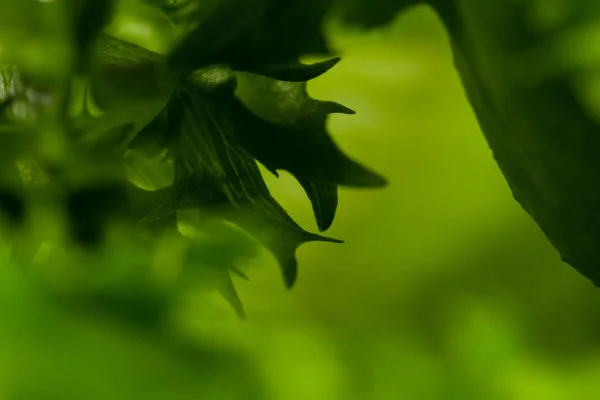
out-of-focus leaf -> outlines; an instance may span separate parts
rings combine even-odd
[[[27,213],[23,183],[30,183],[19,166],[19,160],[27,157],[35,151],[35,141],[38,137],[35,123],[48,107],[51,97],[48,93],[41,92],[40,88],[27,79],[15,64],[7,64],[0,67],[0,216],[4,221],[5,217],[13,228],[23,224]]]
[[[203,3],[189,18],[197,20],[197,26],[176,48],[169,56],[169,64],[180,70],[192,70],[204,65],[223,63],[230,64],[234,70],[251,70],[261,65],[295,62],[300,54],[329,54],[327,44],[322,31],[323,22],[331,4],[331,0],[252,0],[223,0]],[[229,29],[223,30],[224,25]]]
[[[154,191],[172,185],[174,178],[173,160],[166,158],[166,148],[163,152],[153,157],[147,157],[139,151],[133,150],[129,150],[124,154],[125,164],[125,175],[128,180],[142,189]]]
[[[174,82],[165,63],[165,58],[159,54],[150,51],[131,43],[106,35],[100,35],[97,39],[92,57],[91,82],[91,92],[94,99],[102,109],[111,108],[118,108],[123,104],[142,102],[150,99],[169,97],[173,90]]]
[[[192,224],[195,233],[192,234],[193,242],[187,259],[188,269],[201,269],[203,274],[191,274],[202,277],[195,280],[206,280],[207,275],[211,276],[209,281],[219,292],[223,297],[234,309],[240,318],[245,318],[245,312],[241,301],[233,284],[231,274],[236,274],[248,279],[239,269],[239,262],[257,255],[257,243],[247,235],[229,226],[225,222],[216,220],[201,221],[198,211],[194,218],[180,221],[180,229],[182,229],[181,224]],[[189,210],[186,214],[190,214]]]
[[[255,374],[256,366],[245,350],[233,349],[228,346],[217,346],[182,335],[176,328],[167,325],[169,319],[159,319],[159,323],[144,327],[142,318],[158,311],[165,312],[160,306],[166,305],[169,312],[176,305],[167,297],[161,298],[159,304],[148,292],[143,295],[145,273],[152,270],[139,264],[139,275],[124,267],[133,265],[127,256],[128,263],[118,262],[118,269],[102,268],[92,271],[82,271],[81,277],[99,276],[109,271],[121,273],[99,285],[96,281],[97,294],[103,293],[106,297],[98,296],[93,300],[81,293],[71,302],[60,301],[45,289],[42,277],[4,263],[0,269],[0,309],[4,322],[0,325],[1,395],[11,399],[57,399],[76,400],[83,395],[89,399],[98,400],[108,398],[122,400],[133,398],[162,399],[174,396],[179,399],[193,399],[199,396],[222,400],[241,398],[256,399],[264,398],[263,387],[260,377]],[[55,280],[57,273],[65,273],[59,267],[52,270]],[[95,267],[107,267],[90,259]],[[84,285],[85,290],[90,290],[95,284]],[[131,284],[119,287],[118,282]],[[113,260],[123,260],[122,255]]]
[[[598,216],[600,169],[597,155],[600,150],[597,81],[600,69],[599,52],[594,51],[600,18],[600,2],[587,0],[577,1],[557,0],[500,2],[493,0],[428,0],[443,22],[449,33],[457,67],[468,97],[496,160],[516,199],[537,223],[564,260],[600,287],[600,220]],[[385,23],[395,11],[410,3],[401,0],[385,2],[389,8],[380,8],[377,1],[339,0],[340,9],[350,6],[345,12],[345,19],[370,28]]]
[[[175,87],[175,83],[166,67],[164,57],[135,45],[106,35],[100,35],[96,40],[93,49],[89,82],[82,85],[85,92],[83,112],[74,120],[74,125],[80,136],[78,140],[86,146],[103,150],[122,155],[131,141],[135,138],[140,131],[151,125],[166,105]],[[89,110],[91,102],[100,109],[98,115],[93,115]]]
[[[3,166],[8,164],[16,158],[24,150],[28,147],[31,133],[16,124],[19,115],[34,114],[30,104],[23,104],[25,86],[22,78],[20,72],[15,65],[9,64],[0,67],[0,162]]]
[[[581,28],[581,17],[586,21],[598,20],[600,10],[597,1],[566,2],[562,4],[573,7],[572,17],[557,26],[551,36],[543,32],[533,18],[535,8],[550,2],[539,3],[519,1],[505,2],[465,0],[458,2],[450,2],[437,10],[450,32],[456,63],[469,99],[496,160],[516,199],[538,224],[564,260],[600,287],[600,215],[597,208],[600,203],[600,164],[597,155],[600,150],[600,124],[591,114],[575,89],[574,81],[578,78],[577,69],[566,63],[566,70],[553,70],[557,63],[545,61],[550,68],[538,69],[539,62],[530,62],[540,58],[539,50]],[[588,37],[575,35],[568,47],[575,53],[587,54],[590,44]],[[598,65],[587,61],[582,66],[598,70]],[[558,58],[565,57],[560,52],[553,55]]]
[[[396,17],[397,13],[406,7],[425,2],[427,0],[334,0],[336,5],[336,10],[341,16],[344,22],[354,25],[366,28],[372,28],[388,24]],[[449,2],[452,0],[439,0]]]
[[[25,74],[19,66],[15,64],[5,64],[0,66],[0,126],[13,125],[19,125],[21,128],[25,126],[33,126],[52,104],[53,100],[53,95],[48,88],[36,83],[32,77]]]
[[[71,13],[71,19],[74,23],[73,34],[73,38],[75,42],[75,48],[78,53],[78,67],[80,71],[84,71],[88,68],[87,64],[89,55],[89,47],[94,39],[102,29],[109,21],[114,10],[114,0],[71,0],[68,8]]]
[[[204,221],[197,226],[198,231],[203,235],[195,235],[194,242],[187,257],[188,268],[201,268],[206,278],[206,271],[213,278],[208,280],[233,308],[241,319],[246,315],[244,308],[231,279],[231,274],[239,274],[246,279],[248,279],[239,269],[237,264],[242,260],[257,256],[257,244],[247,236],[219,221]]]

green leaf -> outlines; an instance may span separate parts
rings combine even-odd
[[[297,275],[296,248],[309,241],[342,242],[306,231],[295,222],[271,195],[259,171],[257,160],[272,171],[287,170],[300,182],[311,201],[319,229],[326,230],[334,219],[338,201],[337,186],[384,186],[385,180],[345,155],[337,146],[325,128],[330,113],[354,113],[350,109],[333,102],[314,100],[307,95],[306,81],[321,75],[339,62],[339,57],[307,66],[299,62],[299,55],[329,52],[321,28],[332,1],[262,0],[255,2],[236,0],[210,1],[189,1],[165,14],[179,17],[180,31],[193,27],[180,44],[167,57],[105,34],[97,34],[111,13],[111,2],[96,1],[84,4],[73,0],[72,15],[87,16],[97,13],[99,20],[93,24],[76,23],[77,47],[89,57],[89,77],[79,77],[71,100],[81,102],[77,90],[83,93],[83,105],[70,104],[76,152],[88,153],[123,166],[128,161],[151,173],[153,178],[145,188],[158,189],[148,192],[117,178],[113,186],[91,185],[91,180],[71,185],[67,176],[74,163],[68,162],[53,173],[52,181],[58,184],[67,201],[66,206],[74,236],[94,242],[107,230],[105,221],[117,211],[146,225],[150,236],[172,229],[175,215],[183,209],[203,209],[201,225],[213,219],[230,221],[248,232],[272,252],[280,265],[286,286],[293,286]],[[239,313],[244,313],[229,275],[237,271],[235,264],[215,262],[220,278],[218,288]],[[158,161],[173,160],[174,180],[169,187],[168,176]]]
[[[577,89],[577,82],[589,72],[600,70],[588,57],[593,53],[593,37],[581,32],[598,32],[600,11],[599,3],[595,1],[577,1],[503,2],[468,0],[435,3],[437,12],[449,31],[456,65],[469,100],[496,161],[516,200],[535,221],[563,259],[600,287],[600,189],[600,164],[598,156],[600,123],[585,105],[585,100]],[[549,10],[550,15],[542,17]]]
[[[199,213],[194,214],[195,218],[191,222],[188,213],[188,217],[186,223],[193,223],[196,233],[191,235],[196,244],[191,247],[187,262],[191,268],[202,268],[203,272],[209,272],[212,277],[208,279],[242,319],[245,318],[245,312],[232,280],[231,273],[237,274],[247,281],[248,277],[235,266],[239,261],[257,256],[257,243],[245,234],[221,221],[214,220],[200,221]],[[189,229],[182,229],[180,218],[180,228],[184,234]],[[179,217],[184,213],[179,213]]]
[[[17,159],[29,156],[33,150],[39,133],[36,128],[35,123],[39,113],[47,104],[48,94],[40,92],[21,72],[14,64],[0,66],[0,204],[3,214],[14,222],[22,222],[24,216],[23,191],[22,185],[25,180],[17,165]]]
[[[397,15],[401,10],[407,7],[427,2],[427,0],[336,0],[336,10],[342,18],[345,23],[366,28],[373,28],[389,24]],[[449,3],[453,0],[433,0],[433,2],[445,2]]]
[[[154,219],[174,213],[178,209],[200,208],[215,216],[232,222],[253,235],[272,252],[280,264],[286,285],[291,287],[296,280],[297,270],[296,250],[301,244],[312,241],[342,242],[341,241],[307,232],[296,224],[293,220],[271,195],[252,156],[239,144],[234,135],[235,130],[238,126],[236,110],[213,101],[180,92],[172,99],[168,109],[172,123],[169,134],[175,138],[171,150],[175,161],[176,177],[173,202],[164,204]]]
[[[73,120],[73,124],[79,135],[78,140],[87,147],[103,150],[122,155],[131,141],[135,139],[138,133],[150,126],[155,125],[174,90],[177,78],[170,73],[165,64],[165,58],[161,55],[124,41],[105,35],[100,35],[95,41],[92,50],[91,64],[89,78],[83,85],[84,97],[84,112]],[[97,109],[91,113],[91,108]]]
[[[300,54],[328,54],[329,52],[322,30],[323,21],[331,5],[331,0],[225,0],[217,2],[205,2],[189,17],[198,21],[196,27],[169,55],[169,64],[178,70],[190,71],[204,65],[227,63],[235,70],[249,70],[262,65],[295,62]]]
[[[149,157],[140,151],[130,150],[126,151],[124,155],[125,167],[125,175],[128,180],[142,189],[152,191],[167,187],[173,184],[174,174],[172,161],[166,157],[166,149],[161,155],[160,153],[153,157]]]
[[[339,56],[331,59],[309,65],[298,62],[283,64],[275,64],[259,65],[251,67],[247,67],[244,71],[271,78],[283,81],[296,82],[304,82],[315,78],[321,75],[337,64],[341,59]]]
[[[169,71],[164,56],[125,41],[103,34],[98,37],[94,44],[92,56],[92,63],[90,80],[91,92],[94,99],[102,109],[108,109],[121,108],[123,104],[147,103],[148,99],[168,99],[173,91],[177,76]]]
[[[235,75],[228,64],[218,64],[197,69],[180,80],[182,88],[194,95],[221,101],[233,111],[232,133],[247,151],[273,172],[281,168],[292,173],[303,187],[311,201],[319,229],[323,231],[329,228],[334,219],[337,206],[337,185],[374,187],[386,185],[385,180],[354,161],[341,152],[327,133],[325,127],[327,116],[331,113],[354,113],[353,111],[334,102],[317,101],[309,97],[306,91],[306,83],[287,83],[244,73]],[[132,89],[127,82],[136,74],[147,69],[152,77],[155,69],[162,70],[164,62],[160,55],[108,37],[103,37],[104,46],[102,64],[111,67],[104,74],[114,71],[117,77],[124,73],[124,77],[115,81],[117,90]],[[266,64],[255,69],[258,73],[292,81],[312,78],[322,74],[338,62],[337,58],[308,66],[296,62],[285,64]],[[105,117],[111,124],[117,120],[124,124],[116,115],[131,118],[131,110],[124,110]],[[94,123],[101,128],[87,131],[103,135],[109,129],[104,125],[98,125],[103,119]],[[235,89],[243,104],[229,97]],[[127,138],[135,135],[139,128],[127,134]],[[121,124],[113,129],[122,129],[128,125]],[[96,91],[106,91],[102,84]],[[158,74],[167,78],[168,72]],[[249,112],[247,108],[251,109],[256,115]]]
[[[220,281],[217,285],[217,289],[226,301],[233,307],[237,314],[241,319],[245,319],[246,314],[242,303],[237,292],[233,283],[230,275],[228,271],[225,271]]]
[[[333,221],[338,203],[337,185],[360,186],[384,186],[385,180],[349,158],[338,148],[325,129],[327,115],[337,112],[350,114],[354,111],[333,102],[318,101],[308,97],[305,82],[291,83],[245,73],[234,73],[230,64],[212,64],[195,70],[179,79],[180,91],[172,99],[166,109],[131,145],[143,147],[148,140],[168,146],[175,163],[176,180],[172,191],[173,199],[167,199],[145,216],[144,221],[154,221],[173,214],[176,210],[195,207],[216,208],[228,218],[256,235],[275,255],[282,267],[286,283],[291,286],[296,278],[295,250],[303,242],[315,240],[334,240],[305,232],[297,225],[270,195],[255,163],[255,158],[272,171],[283,169],[292,173],[304,188],[312,204],[319,230],[326,230]],[[152,65],[163,66],[164,62],[160,55],[108,38],[103,38],[108,45],[107,60],[117,75],[136,73],[139,65],[144,71]],[[259,73],[289,80],[309,79],[322,74],[337,63],[339,58],[307,66],[299,63],[267,64],[254,68]],[[160,73],[172,81],[176,73]],[[232,213],[224,204],[231,206],[238,211]]]
[[[76,43],[75,45],[79,58],[78,67],[80,71],[85,71],[88,67],[87,63],[88,61],[90,46],[93,40],[108,22],[114,11],[114,0],[70,0],[71,19],[74,23],[73,36]]]
[[[230,107],[236,110],[238,124],[234,130],[237,139],[248,151],[268,169],[275,173],[280,169],[286,170],[292,174],[303,187],[311,201],[318,226],[321,231],[326,230],[333,221],[337,205],[337,185],[360,187],[380,187],[386,185],[386,180],[350,158],[339,149],[326,130],[326,121],[329,114],[334,113],[354,114],[352,110],[333,102],[311,99],[306,90],[306,83],[282,82],[250,74],[240,73],[237,97],[241,99],[243,105],[232,102]]]

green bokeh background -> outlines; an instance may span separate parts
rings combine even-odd
[[[392,185],[383,191],[342,191],[340,210],[331,234],[348,242],[340,246],[317,245],[304,247],[299,254],[303,266],[298,286],[290,294],[281,289],[273,260],[267,258],[253,275],[253,283],[238,285],[250,313],[247,325],[260,331],[266,325],[320,348],[322,355],[302,358],[313,365],[304,377],[306,387],[316,386],[330,374],[327,386],[334,385],[337,398],[390,399],[472,399],[593,398],[600,393],[600,385],[592,379],[600,365],[597,354],[600,293],[586,280],[564,264],[538,228],[513,199],[470,110],[453,65],[449,43],[442,26],[430,10],[424,7],[405,12],[391,27],[369,33],[332,30],[333,43],[345,55],[342,63],[309,86],[314,97],[334,99],[358,111],[356,116],[333,117],[330,126],[338,142],[348,152],[386,174]],[[269,181],[275,195],[304,226],[312,226],[312,218],[302,190],[288,177]],[[331,398],[315,389],[309,396]],[[317,367],[323,358],[329,360],[323,369]]]
[[[291,400],[384,399],[588,399],[600,397],[600,292],[563,262],[537,227],[513,199],[471,112],[452,64],[449,41],[441,25],[430,10],[419,7],[402,14],[391,26],[366,33],[330,26],[329,35],[344,61],[308,86],[313,97],[337,101],[357,111],[356,116],[333,116],[329,128],[343,150],[389,177],[390,187],[377,191],[341,190],[338,217],[329,235],[346,240],[346,245],[310,244],[299,249],[300,276],[292,291],[283,288],[276,261],[265,251],[245,266],[251,281],[234,280],[247,312],[246,321],[239,321],[231,307],[216,293],[201,292],[187,297],[172,320],[178,335],[192,340],[205,352],[194,359],[175,357],[159,334],[131,331],[129,326],[84,314],[64,313],[20,279],[4,280],[0,303],[5,322],[0,325],[0,399],[19,399],[287,399]],[[278,179],[265,174],[274,195],[304,228],[316,230],[310,206],[300,186],[286,173]]]

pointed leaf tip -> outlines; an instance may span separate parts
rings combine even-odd
[[[317,226],[320,232],[326,231],[332,224],[334,220],[338,204],[338,192],[336,184],[325,179],[320,179],[317,177],[309,177],[305,175],[296,173],[294,176],[304,189],[311,203]]]
[[[238,317],[242,320],[246,319],[246,314],[241,300],[234,286],[228,272],[227,275],[223,277],[223,281],[216,290],[222,295],[225,300],[234,310]]]
[[[324,196],[316,197],[313,193],[308,193],[308,196],[312,204],[313,211],[319,232],[323,232],[329,229],[333,223],[336,214],[338,201],[337,192],[337,185],[328,182],[331,186],[331,190],[334,192],[335,196],[329,198]]]
[[[289,265],[285,268],[282,270],[284,283],[286,288],[290,289],[294,286],[297,279],[297,260],[294,259],[294,263],[293,265]]]
[[[341,61],[341,57],[334,57],[334,58],[320,62],[308,65],[304,65],[304,69],[309,73],[310,72],[310,76],[307,80],[313,79],[323,74],[332,68],[336,65]]]
[[[303,231],[302,240],[288,243],[282,247],[271,247],[272,254],[274,255],[280,267],[284,283],[287,289],[292,288],[296,281],[298,272],[298,262],[295,254],[298,247],[304,243],[318,241],[336,243],[345,243],[341,240]]]
[[[339,168],[336,169],[332,178],[340,185],[352,187],[384,187],[388,185],[387,179],[357,162],[345,156],[343,156],[338,162]]]
[[[299,62],[295,62],[290,64],[276,64],[264,66],[236,66],[235,69],[241,71],[252,73],[281,81],[292,82],[305,82],[311,80],[320,76],[337,64],[341,59],[339,56],[331,59],[311,64],[303,64]]]
[[[322,110],[327,114],[340,114],[353,115],[357,112],[341,104],[335,102],[325,101],[324,102],[320,102],[321,104]]]
[[[311,236],[307,237],[307,241],[316,241],[334,243],[341,244],[346,242],[343,240],[330,237],[317,234],[311,234],[309,235]]]

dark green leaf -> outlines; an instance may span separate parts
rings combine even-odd
[[[314,100],[307,95],[305,83],[282,82],[254,75],[241,73],[237,93],[244,105],[232,103],[230,107],[235,109],[238,123],[233,131],[237,139],[251,154],[271,171],[281,169],[289,171],[303,187],[311,201],[320,231],[330,226],[334,218],[337,205],[337,186],[374,187],[384,186],[386,182],[384,178],[364,167],[347,156],[339,149],[326,130],[326,121],[329,114],[334,113],[352,114],[353,111],[336,103]]]
[[[71,19],[74,23],[73,36],[76,43],[75,46],[78,52],[79,59],[78,68],[83,71],[87,70],[88,66],[89,48],[93,40],[100,32],[103,27],[108,23],[113,12],[114,0],[70,0]]]
[[[170,134],[174,136],[174,144],[172,148],[176,169],[175,195],[171,203],[162,205],[154,214],[154,219],[174,213],[178,209],[200,208],[207,211],[210,215],[230,221],[252,234],[274,254],[281,266],[286,284],[292,287],[297,275],[296,249],[305,242],[318,241],[341,242],[341,241],[310,233],[299,227],[271,195],[252,156],[237,142],[234,133],[239,126],[237,109],[181,92],[174,97],[169,106]]]
[[[245,73],[238,73],[236,77],[227,65],[214,65],[199,69],[185,77],[181,87],[195,96],[219,101],[230,110],[232,117],[228,124],[232,136],[254,157],[274,173],[279,169],[287,170],[294,175],[306,192],[311,202],[319,229],[323,231],[329,228],[334,219],[338,201],[337,185],[368,187],[377,187],[386,185],[386,180],[352,160],[339,149],[326,131],[326,119],[330,113],[354,114],[352,110],[333,102],[313,100],[306,92],[306,83],[289,83]],[[297,63],[257,68],[262,74],[295,80],[319,75],[337,63],[339,58],[308,66]],[[230,97],[235,88],[242,103]]]
[[[407,7],[418,4],[427,2],[427,0],[336,0],[336,11],[341,15],[344,22],[354,25],[366,28],[374,28],[388,24],[397,16],[398,12]],[[446,2],[450,3],[453,0],[440,0],[437,2]]]
[[[133,104],[159,98],[168,98],[173,90],[177,77],[168,70],[164,56],[135,45],[107,35],[99,35],[93,46],[91,73],[90,81],[93,98],[102,109],[119,108],[126,104]]]
[[[329,52],[322,30],[323,22],[331,4],[331,0],[224,0],[219,2],[211,2],[198,8],[197,12],[190,18],[195,18],[198,22],[196,27],[169,56],[169,65],[179,70],[189,71],[204,65],[223,63],[230,64],[234,70],[245,70],[252,71],[263,65],[295,62],[300,54],[328,54]]]
[[[315,78],[321,75],[337,64],[342,59],[336,56],[335,58],[309,65],[303,64],[299,62],[284,64],[269,64],[262,66],[245,67],[244,71],[283,81],[296,82],[304,82]]]
[[[73,124],[79,134],[78,140],[88,147],[98,149],[112,146],[112,154],[123,154],[127,146],[140,132],[153,123],[163,110],[175,88],[176,78],[167,70],[163,56],[127,42],[105,35],[99,35],[94,43],[89,80],[85,87],[83,115],[78,115]],[[88,110],[92,101],[96,107],[100,109],[100,115],[94,117]]]

